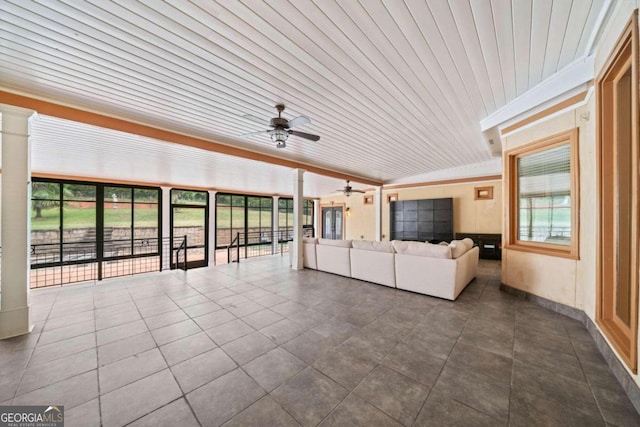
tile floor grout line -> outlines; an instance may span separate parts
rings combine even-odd
[[[190,410],[198,424],[202,427],[202,423],[195,412],[191,404],[187,398],[187,393],[185,393],[177,378],[176,378],[174,373],[164,354],[160,348],[155,338],[151,332],[151,330],[149,330],[151,337],[156,345],[156,347],[160,353],[167,366],[167,368],[171,374],[176,384],[181,392],[182,393],[180,397],[175,400],[179,400],[181,397],[185,401]],[[194,322],[201,330],[207,337],[209,339],[215,344],[216,344],[217,348],[220,348],[206,333],[198,323],[194,321]],[[141,418],[148,415],[157,410],[165,406],[173,402],[171,402],[166,404],[159,408],[157,408],[150,412],[140,417]],[[177,341],[187,337],[182,337],[182,338],[172,341],[171,342]],[[183,313],[184,309],[183,310],[180,306],[179,308]],[[192,286],[185,282],[186,284],[191,287]],[[190,393],[196,390],[197,388],[190,392]],[[192,320],[190,316],[186,315]],[[215,350],[212,349],[208,351]],[[200,354],[207,353],[204,352]],[[169,296],[166,293],[164,294]],[[142,313],[139,314],[142,316]],[[207,384],[201,385],[203,386]],[[195,356],[196,357],[200,355]],[[137,303],[136,306],[137,308]],[[146,326],[146,321],[145,324]],[[170,343],[165,343],[168,344]],[[178,362],[181,363],[183,362]]]
[[[579,364],[586,383],[596,404],[602,420],[606,425],[607,423],[601,404],[599,400],[596,396],[593,388],[591,384],[588,379],[588,377],[584,369],[584,365],[577,352],[572,338],[567,329],[564,320],[562,323],[564,327],[568,337],[577,360]]]
[[[42,326],[42,330],[40,331],[35,343],[30,353],[26,364],[21,376],[20,380],[11,400],[11,404],[13,404],[13,400],[20,395],[17,394],[24,380],[24,377],[28,369],[31,359],[41,337],[52,310],[57,299],[60,291],[57,291],[55,295],[54,299],[47,313],[47,315]]]

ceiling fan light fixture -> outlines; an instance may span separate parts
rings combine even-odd
[[[286,145],[286,139],[287,141],[289,135],[287,131],[283,129],[276,129],[271,132],[270,136],[272,140],[272,141],[276,143],[278,148],[284,148]]]

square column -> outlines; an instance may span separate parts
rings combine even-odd
[[[375,241],[382,241],[382,205],[383,207],[382,198],[382,186],[376,186],[375,189],[374,201],[375,213]]]
[[[31,193],[30,134],[30,119],[35,111],[0,104],[0,112],[2,116],[2,144],[1,223],[2,234],[0,244],[2,248],[0,285],[1,289],[0,302],[0,339],[26,334],[32,330],[33,326],[30,321],[30,303],[29,299],[30,279],[30,215]]]
[[[302,169],[295,169],[293,176],[293,198],[294,236],[292,244],[290,248],[292,267],[295,270],[303,270],[303,253],[302,238],[303,234],[302,230],[303,218],[303,206],[304,202],[303,189],[303,176],[305,171]]]
[[[280,239],[279,230],[279,196],[272,196],[273,199],[272,204],[272,211],[273,215],[272,220],[272,231],[273,229],[272,238],[272,254],[278,254],[279,237]]]
[[[216,252],[217,240],[216,232],[217,228],[216,219],[216,197],[217,191],[208,190],[209,198],[209,215],[208,222],[209,220],[208,237],[208,265],[216,265]]]
[[[161,186],[162,208],[162,218],[161,231],[163,239],[161,243],[161,249],[165,240],[165,238],[167,242],[171,234],[170,233],[170,223],[171,201],[171,187]],[[161,250],[162,262],[163,270],[167,270],[171,268],[172,256],[171,250],[165,251]]]

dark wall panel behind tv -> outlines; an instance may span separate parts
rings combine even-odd
[[[390,228],[391,240],[436,241],[451,241],[453,238],[453,198],[443,198],[441,199],[432,199],[397,201],[391,202],[390,211]]]

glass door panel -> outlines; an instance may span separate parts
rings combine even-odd
[[[174,250],[179,248],[179,242],[185,235],[187,238],[187,260],[190,267],[205,266],[207,262],[207,258],[206,253],[207,249],[206,226],[206,209],[203,207],[187,207],[174,205],[172,215],[172,230]]]

